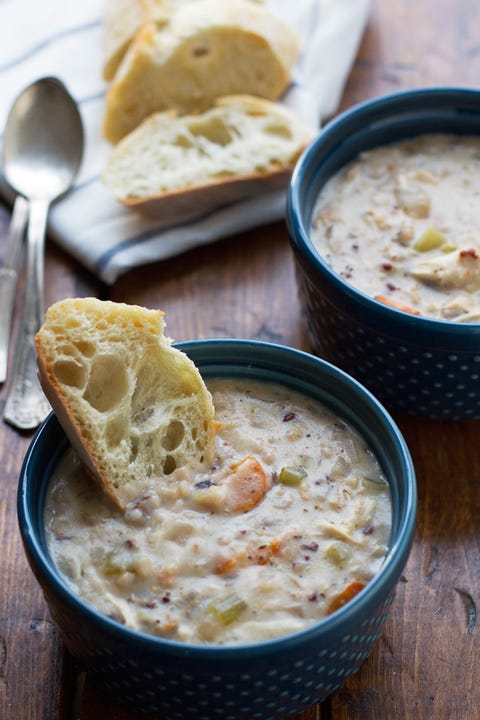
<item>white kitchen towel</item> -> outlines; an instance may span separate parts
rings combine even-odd
[[[104,0],[0,0],[0,129],[2,133],[10,106],[21,90],[39,77],[53,75],[61,79],[79,104],[86,133],[85,155],[77,182],[68,194],[52,206],[49,221],[49,236],[108,284],[112,283],[121,275],[133,267],[174,256],[191,248],[282,218],[285,210],[285,192],[278,191],[218,208],[194,207],[188,217],[184,215],[166,223],[157,218],[146,217],[120,206],[101,182],[100,175],[112,148],[101,137],[105,87],[101,74],[101,37]],[[307,121],[317,126],[337,109],[368,18],[370,0],[268,0],[269,4],[301,34],[302,54],[295,70],[292,84],[282,101],[292,107]]]

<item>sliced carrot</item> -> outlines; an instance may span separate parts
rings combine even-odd
[[[272,557],[278,555],[281,549],[282,543],[281,539],[273,539],[268,543],[249,550],[247,556],[249,561],[255,564],[261,565],[265,565],[269,563]]]
[[[389,306],[402,311],[415,315],[420,315],[419,311],[404,304],[389,296],[381,295],[376,295],[375,300]]]
[[[330,614],[341,608],[360,592],[365,586],[365,582],[358,580],[353,580],[335,597],[333,598],[328,607],[327,614]]]
[[[221,575],[228,573],[235,569],[237,565],[237,558],[232,555],[220,555],[215,558],[214,563],[214,574]]]
[[[232,466],[233,472],[228,479],[226,484],[227,488],[227,496],[225,502],[224,508],[227,513],[241,513],[249,511],[257,505],[263,498],[267,490],[266,475],[257,459],[249,455],[239,462]]]

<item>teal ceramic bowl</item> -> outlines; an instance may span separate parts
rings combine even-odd
[[[420,317],[391,308],[358,291],[332,270],[310,241],[310,228],[314,206],[326,182],[361,152],[384,144],[428,133],[443,133],[480,135],[480,91],[457,88],[429,88],[402,92],[374,99],[354,107],[327,124],[299,160],[292,176],[287,203],[287,225],[294,254],[300,298],[313,350],[355,377],[367,387],[390,409],[441,419],[454,420],[480,418],[480,323],[463,324]]]
[[[322,700],[343,684],[369,654],[380,635],[412,544],[416,507],[416,483],[411,459],[403,438],[393,420],[373,396],[353,379],[331,365],[311,355],[280,346],[244,340],[201,340],[177,345],[194,360],[206,380],[213,376],[236,377],[280,383],[321,401],[358,429],[379,459],[391,489],[393,509],[393,523],[387,555],[379,573],[352,601],[331,616],[298,633],[255,644],[235,646],[209,646],[191,645],[150,636],[131,630],[99,613],[83,601],[70,589],[52,563],[44,538],[43,513],[46,488],[56,464],[67,447],[67,440],[55,416],[51,415],[37,433],[26,455],[21,473],[18,495],[18,519],[26,553],[65,645],[80,667],[87,670],[97,683],[120,699],[133,703],[137,711],[152,713],[165,720],[194,718],[198,720],[259,720],[280,719]]]

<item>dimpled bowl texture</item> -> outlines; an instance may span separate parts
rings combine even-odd
[[[326,125],[300,158],[292,176],[287,203],[287,225],[294,254],[299,293],[313,350],[355,377],[377,396],[387,408],[435,418],[455,420],[480,418],[480,323],[464,324],[418,317],[386,306],[356,290],[332,270],[315,249],[309,237],[313,209],[325,183],[360,152],[384,144],[426,133],[480,134],[480,91],[457,88],[428,88],[403,92],[378,98],[354,107]]]
[[[379,573],[352,601],[334,614],[301,632],[256,644],[233,646],[189,645],[136,632],[98,613],[75,595],[53,566],[46,547],[42,520],[46,488],[56,463],[67,446],[67,440],[55,416],[51,414],[34,437],[23,464],[18,495],[19,524],[27,556],[66,646],[79,665],[91,673],[96,682],[122,699],[133,703],[137,711],[156,713],[163,720],[194,718],[198,720],[264,720],[285,717],[323,699],[343,684],[369,654],[380,635],[411,547],[416,513],[416,483],[410,455],[401,434],[390,416],[369,392],[341,371],[315,356],[280,346],[245,340],[202,340],[177,344],[195,361],[206,381],[211,376],[236,377],[282,383],[323,402],[358,429],[379,459],[391,489],[393,512],[391,537],[386,558]]]

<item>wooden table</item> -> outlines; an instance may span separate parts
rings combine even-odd
[[[396,415],[410,448],[418,476],[419,504],[416,540],[383,637],[359,672],[323,704],[295,716],[295,720],[426,720],[475,720],[480,718],[480,629],[477,619],[480,589],[480,421],[450,423]],[[105,287],[50,243],[47,252],[46,304],[67,296],[90,295],[162,308],[166,312],[169,335],[178,340],[214,336],[232,336],[273,340],[304,349],[309,348],[297,299],[290,248],[283,222],[196,250],[169,261],[130,272],[112,287]],[[17,528],[15,501],[18,474],[31,434],[21,434],[6,425],[0,424],[0,719],[5,720],[134,720],[135,714],[101,695],[87,678],[82,688],[72,682],[71,662],[64,652],[42,596],[25,559]],[[480,3],[476,0],[374,0],[370,21],[343,98],[342,108],[378,94],[419,86],[456,84],[474,87],[480,82]],[[4,240],[9,214],[4,207],[0,213],[0,243]],[[4,388],[0,394],[0,411],[6,398]]]

